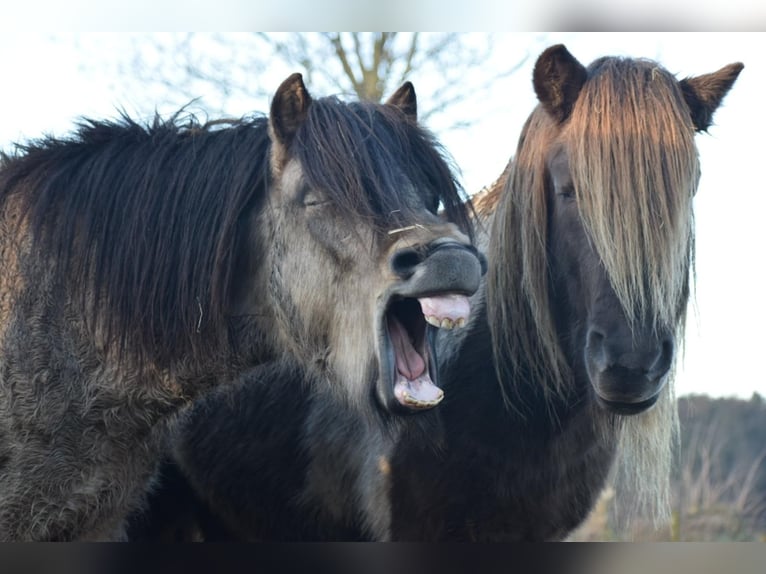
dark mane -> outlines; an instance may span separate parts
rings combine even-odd
[[[81,119],[66,136],[45,136],[0,155],[0,540],[125,540],[130,515],[146,508],[147,495],[161,481],[160,461],[176,449],[170,439],[194,400],[264,368],[264,385],[296,390],[280,412],[289,417],[306,415],[314,401],[328,405],[327,416],[307,421],[308,428],[329,429],[321,455],[333,468],[345,459],[333,423],[353,431],[365,460],[383,459],[399,435],[440,436],[438,421],[413,414],[436,407],[446,394],[439,384],[435,326],[459,329],[470,319],[470,298],[481,286],[487,260],[471,242],[470,222],[447,155],[417,122],[417,98],[411,81],[404,84],[382,104],[352,104],[334,98],[314,99],[297,72],[276,87],[268,114],[201,122],[183,110],[168,118],[132,119],[124,114],[105,120]],[[272,425],[273,410],[262,419],[278,444],[289,419]],[[289,464],[305,452],[289,449],[277,456]]]
[[[261,205],[270,185],[268,118],[259,116],[232,122],[202,124],[195,119],[177,114],[166,121],[157,117],[147,126],[124,116],[116,121],[83,120],[74,135],[63,139],[48,137],[20,147],[14,157],[4,156],[0,184],[0,208],[13,199],[24,215],[21,223],[31,232],[33,253],[44,254],[44,264],[58,280],[66,281],[79,293],[90,328],[103,328],[106,341],[125,351],[165,363],[182,355],[219,352],[218,344],[227,340],[225,314],[238,252],[238,228],[246,215]],[[398,108],[366,103],[345,104],[334,98],[316,99],[290,150],[302,165],[307,184],[324,191],[345,217],[367,216],[380,227],[397,219],[404,204],[398,191],[406,179],[418,187],[433,190],[434,212],[441,201],[447,216],[470,235],[470,223],[449,164],[432,136],[407,119]]]
[[[398,193],[406,180],[419,189],[433,190],[434,212],[441,201],[447,218],[470,235],[471,229],[461,189],[455,179],[443,149],[431,134],[405,118],[403,112],[394,106],[362,102],[344,104],[335,98],[330,97],[316,100],[310,109],[307,119],[298,131],[291,151],[300,163],[309,186],[323,190],[348,218],[367,216],[374,225],[391,227],[392,222],[402,219],[401,209],[406,208],[406,194]]]
[[[120,350],[125,348],[157,358],[167,358],[182,350],[199,347],[204,336],[223,327],[223,301],[228,293],[234,256],[237,224],[246,208],[265,195],[269,144],[266,117],[235,122],[221,130],[176,115],[165,121],[157,117],[150,125],[141,125],[124,116],[118,121],[83,120],[75,134],[66,139],[48,138],[20,147],[16,158],[5,157],[0,182],[0,197],[5,204],[13,195],[19,199],[37,253],[44,254],[53,273],[79,287],[88,320],[95,326],[95,318],[102,320],[107,336]]]

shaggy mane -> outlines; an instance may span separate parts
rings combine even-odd
[[[463,192],[456,180],[447,154],[431,133],[411,121],[395,106],[363,102],[344,104],[331,97],[315,101],[309,109],[308,117],[298,130],[291,152],[301,165],[304,177],[310,186],[329,194],[335,206],[349,218],[367,217],[369,223],[383,230],[405,220],[403,216],[408,207],[402,185],[408,180],[420,193],[429,192],[432,203],[429,207],[436,213],[441,203],[446,218],[454,222],[466,233],[472,236],[472,229]]]
[[[612,284],[629,318],[641,317],[653,308],[655,325],[675,325],[686,305],[693,241],[693,219],[692,202],[699,180],[699,162],[694,140],[695,132],[688,106],[684,101],[677,79],[651,61],[608,58],[595,61],[590,68],[590,81],[577,102],[564,138],[568,149],[578,204],[590,237],[603,262]]]
[[[609,57],[597,60],[588,67],[588,77],[566,123],[557,125],[539,105],[527,120],[502,193],[508,197],[497,205],[489,259],[503,263],[489,268],[489,307],[498,311],[490,318],[497,366],[502,381],[525,379],[541,381],[548,396],[567,397],[573,375],[558,341],[549,303],[547,240],[547,188],[550,184],[545,167],[549,152],[557,145],[565,145],[579,209],[588,236],[601,261],[629,320],[648,317],[655,325],[675,328],[682,342],[694,249],[692,200],[700,177],[692,120],[677,80],[653,61]],[[608,416],[597,417],[595,425],[619,426],[617,473],[638,507],[660,522],[667,520],[670,465],[677,423],[671,367],[668,385],[657,405],[649,412],[621,421]],[[524,400],[504,389],[508,404]]]
[[[677,325],[683,329],[690,274],[693,269],[693,222],[692,201],[700,175],[692,121],[676,79],[653,62],[637,59],[601,58],[588,67],[588,78],[567,122],[560,127],[538,106],[526,122],[503,194],[509,194],[509,201],[502,202],[495,215],[493,259],[507,249],[506,263],[490,270],[491,295],[501,312],[492,318],[498,353],[540,381],[550,381],[552,392],[565,393],[570,375],[558,342],[549,309],[548,298],[546,174],[545,162],[553,145],[566,145],[579,210],[585,227],[628,318],[635,319],[654,308],[654,325]],[[501,325],[516,325],[512,333]]]
[[[18,231],[30,234],[34,261],[74,293],[91,328],[102,330],[105,342],[123,352],[162,363],[195,356],[228,351],[229,341],[225,312],[235,279],[236,262],[253,211],[262,208],[270,188],[268,118],[259,115],[239,120],[200,123],[194,118],[177,114],[166,121],[157,117],[146,126],[124,116],[115,121],[82,120],[72,137],[48,137],[19,147],[14,155],[3,155],[0,176],[0,210],[13,198],[23,212]],[[406,194],[398,192],[405,177],[432,200],[434,213],[441,201],[448,218],[470,234],[470,225],[452,169],[432,136],[392,106],[366,103],[345,104],[332,97],[315,100],[290,149],[302,166],[307,186],[321,189],[343,214],[380,228],[397,218]]]
[[[156,116],[150,125],[142,125],[125,116],[116,121],[82,120],[73,136],[63,139],[50,137],[19,147],[15,157],[5,157],[0,175],[0,199],[4,202],[14,195],[21,205],[33,243],[31,253],[78,296],[91,329],[103,328],[105,341],[119,349],[164,362],[184,351],[200,350],[204,340],[223,326],[223,301],[229,292],[236,249],[236,230],[244,211],[267,193],[268,138],[266,117],[231,122],[226,126],[200,124],[195,118],[176,115],[165,121]]]

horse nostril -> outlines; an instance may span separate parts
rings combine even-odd
[[[590,329],[588,332],[588,339],[587,343],[589,347],[598,347],[602,345],[605,338],[604,334],[596,329]]]
[[[673,360],[674,352],[674,342],[672,338],[667,338],[661,342],[661,349],[657,359],[651,367],[650,372],[658,378],[664,376],[669,370]]]
[[[481,274],[483,277],[486,273],[488,269],[488,262],[486,256],[482,253],[477,251],[476,253],[477,257],[479,260],[481,268]]]
[[[597,329],[590,328],[587,334],[586,348],[592,360],[600,369],[604,369],[609,366],[605,346],[605,335]]]
[[[420,253],[413,249],[403,249],[395,252],[391,257],[389,262],[391,270],[397,275],[405,280],[413,274],[415,269],[423,260],[423,259]]]

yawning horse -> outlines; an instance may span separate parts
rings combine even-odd
[[[334,400],[382,418],[432,407],[440,401],[432,323],[451,328],[468,320],[467,297],[478,288],[484,263],[471,243],[470,221],[446,156],[431,134],[417,125],[415,93],[408,82],[385,104],[345,103],[335,98],[312,99],[297,73],[278,87],[268,117],[204,124],[178,117],[144,126],[126,117],[116,121],[84,121],[71,138],[44,138],[3,157],[0,172],[0,540],[114,539],[124,536],[125,515],[140,507],[155,471],[172,416],[206,388],[285,352],[317,374]]]

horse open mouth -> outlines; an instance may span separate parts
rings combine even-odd
[[[432,408],[444,398],[444,391],[438,387],[438,374],[435,351],[435,336],[437,328],[450,329],[462,327],[468,320],[470,305],[468,298],[460,294],[444,294],[419,298],[400,298],[392,300],[386,310],[384,318],[383,357],[386,361],[382,374],[390,380],[395,405],[413,411]]]

